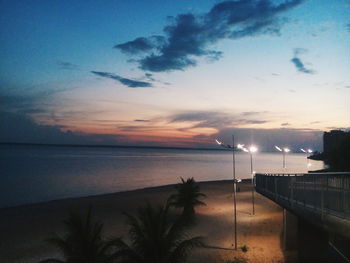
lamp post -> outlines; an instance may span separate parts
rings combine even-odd
[[[253,146],[250,146],[249,149],[250,156],[251,168],[252,184],[252,214],[255,215],[255,208],[254,191],[254,178],[253,161],[253,152],[254,154],[257,150],[257,147]]]
[[[302,148],[300,150],[304,153],[306,154],[307,160],[307,165],[308,167],[311,166],[310,162],[309,161],[309,157],[313,152],[313,150],[312,149],[308,149],[306,150]]]
[[[234,146],[234,135],[232,135],[232,146],[230,145],[226,145],[222,142],[216,139],[215,138],[216,143],[225,148],[232,149],[232,155],[233,173],[233,193],[234,211],[234,249],[237,250],[237,214],[236,195],[236,182],[235,163],[235,150],[238,148]]]
[[[255,215],[255,206],[254,189],[254,177],[253,160],[253,153],[257,152],[257,147],[252,145],[248,149],[244,147],[243,148],[244,144],[241,148],[244,151],[249,153],[250,155],[250,166],[251,176],[252,194],[252,215]]]
[[[282,152],[283,158],[283,168],[286,168],[286,161],[285,159],[286,153],[290,152],[290,149],[286,147],[283,148],[283,149],[277,146],[274,147],[279,151]]]

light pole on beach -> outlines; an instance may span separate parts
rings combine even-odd
[[[313,152],[313,150],[309,149],[306,150],[302,148],[300,150],[304,153],[306,154],[307,160],[307,165],[308,167],[311,166],[311,165],[309,161],[309,157]]]
[[[243,147],[241,149],[244,151],[249,153],[250,155],[250,167],[251,175],[252,193],[252,215],[255,215],[255,206],[254,189],[254,176],[255,172],[253,168],[253,153],[257,152],[257,147],[252,145],[248,149]]]
[[[237,184],[235,169],[235,150],[237,150],[239,148],[234,146],[234,137],[232,134],[232,145],[226,144],[216,139],[215,138],[216,143],[225,148],[232,149],[232,153],[233,175],[233,193],[234,211],[234,249],[237,250],[237,214],[236,195],[236,182]]]
[[[283,149],[277,146],[274,147],[279,151],[282,152],[283,158],[283,168],[286,168],[286,163],[285,159],[286,153],[290,152],[290,149],[286,147],[283,148]]]

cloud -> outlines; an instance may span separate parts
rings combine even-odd
[[[145,73],[145,77],[150,81],[157,81],[153,78],[153,74],[149,73]]]
[[[291,59],[291,61],[295,66],[299,72],[302,72],[308,74],[313,74],[314,72],[313,70],[305,68],[304,64],[299,58],[295,57]]]
[[[269,0],[239,0],[237,1],[224,1],[213,6],[209,12],[197,15],[192,13],[180,14],[172,18],[172,22],[163,28],[165,36],[139,37],[131,41],[114,46],[125,53],[133,55],[145,54],[137,60],[141,69],[153,72],[160,72],[176,70],[183,70],[189,67],[197,65],[196,57],[205,57],[211,60],[217,60],[222,56],[222,52],[208,49],[208,47],[223,39],[235,39],[266,34],[270,34],[279,35],[282,24],[287,21],[280,17],[282,13],[304,2],[303,0],[295,0],[285,1],[279,4],[275,5]]]
[[[300,48],[296,48],[295,50],[294,48],[294,56],[291,60],[291,61],[299,72],[305,73],[308,74],[314,74],[315,72],[315,71],[311,69],[307,69],[304,64],[298,56],[307,52],[307,50],[305,49]]]
[[[57,65],[58,65],[60,69],[69,70],[77,70],[78,68],[78,66],[72,63],[65,61],[57,61]]]
[[[48,114],[54,106],[62,102],[55,100],[55,95],[59,93],[71,90],[78,87],[70,87],[60,83],[46,83],[38,85],[26,87],[16,88],[11,89],[8,85],[0,84],[0,110],[11,112],[15,112],[23,114],[31,115],[38,114]]]
[[[241,118],[246,116],[246,113],[247,112],[235,115],[221,112],[199,111],[200,112],[193,111],[195,112],[188,112],[176,114],[169,117],[169,123],[181,122],[185,122],[194,123],[191,128],[213,128],[218,129],[224,127],[228,127],[240,125],[253,124],[260,124],[267,123],[267,120],[259,119]],[[255,111],[254,114],[258,114]]]
[[[3,110],[15,112],[20,112],[23,114],[31,114],[44,113],[48,111],[46,109],[42,107],[42,97],[39,93],[39,95],[26,95],[12,94],[0,88],[0,101],[1,109]]]
[[[150,120],[139,119],[135,119],[134,122],[150,122]]]
[[[142,136],[138,136],[103,134],[87,134],[62,130],[64,127],[57,125],[43,125],[39,124],[29,117],[25,115],[11,112],[0,111],[1,121],[0,138],[0,142],[35,143],[58,144],[113,145],[141,145],[170,146],[179,145],[191,147],[217,147],[214,143],[215,138],[228,142],[232,139],[232,133],[238,142],[247,144],[256,143],[259,147],[259,151],[268,150],[274,150],[273,145],[279,145],[288,146],[296,149],[307,147],[320,150],[322,146],[322,131],[307,129],[267,129],[245,128],[236,128],[231,125],[239,123],[241,114],[237,114],[236,119],[234,116],[222,114],[223,118],[230,116],[233,120],[231,124],[227,126],[217,125],[215,134],[196,134],[190,137],[160,137],[156,135],[159,132],[165,133],[170,130],[164,126],[143,125],[137,126],[118,126],[119,131],[144,134],[145,132],[155,135]],[[210,116],[220,119],[220,113],[203,113],[198,114],[192,113],[187,116],[183,114],[171,117],[175,120],[181,122],[185,120],[189,120],[193,121],[197,120],[206,121],[206,125],[211,125]],[[250,121],[243,121],[246,123]]]
[[[92,71],[90,72],[101,77],[108,78],[115,80],[126,86],[130,88],[138,88],[153,87],[152,83],[148,82],[133,80],[122,77],[118,75],[106,72],[102,72]]]
[[[251,111],[247,112],[242,112],[241,114],[244,116],[259,115],[259,114],[268,113],[267,111],[260,112],[256,111]]]
[[[70,131],[62,131],[62,126],[54,125],[42,125],[37,123],[30,117],[22,114],[4,111],[0,111],[2,126],[0,130],[0,142],[33,143],[56,144],[116,144],[124,137],[120,135],[90,134],[81,134]]]
[[[281,123],[281,126],[290,126],[291,124],[287,122],[283,123]]]
[[[135,38],[137,39],[121,44],[115,45],[114,48],[120,49],[122,52],[131,55],[147,52],[148,52],[154,49],[159,46],[164,44],[165,38],[162,36],[152,36],[147,38],[143,37]]]

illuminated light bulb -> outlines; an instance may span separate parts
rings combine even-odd
[[[244,144],[238,144],[237,147],[239,149],[243,149],[244,148]]]
[[[275,147],[276,149],[281,152],[282,150],[280,147],[276,146]]]
[[[257,151],[258,150],[256,146],[251,146],[249,149],[250,152],[253,153]]]

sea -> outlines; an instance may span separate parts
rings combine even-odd
[[[178,183],[182,178],[186,179],[192,177],[197,181],[227,180],[232,178],[232,151],[187,149],[157,148],[92,147],[20,145],[0,145],[0,208],[9,207],[66,198],[96,195]],[[253,170],[258,173],[303,173],[324,168],[324,163],[320,161],[308,160],[306,155],[302,153],[290,153],[285,156],[286,168],[283,167],[283,156],[279,153],[270,153],[258,152],[253,154],[251,159],[249,154],[244,152],[235,153],[236,178],[240,179],[251,178],[251,160],[253,165]]]

